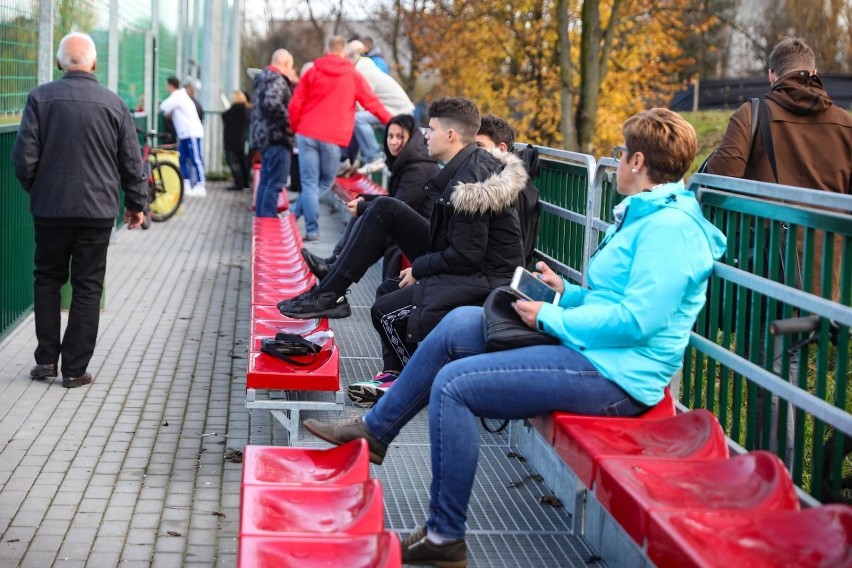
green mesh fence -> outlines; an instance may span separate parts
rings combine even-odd
[[[109,50],[108,32],[109,28],[109,0],[59,0],[54,3],[54,25],[53,52],[55,53],[62,37],[71,32],[84,32],[91,36],[95,44],[99,63],[95,72],[96,77],[101,84],[107,85]],[[54,79],[58,79],[62,76],[62,72],[54,66],[53,73]]]
[[[0,125],[7,123],[16,123],[25,104],[28,92],[37,85],[38,71],[37,63],[38,55],[38,21],[37,4],[30,2],[16,2],[0,1]]]
[[[145,37],[146,31],[151,29],[151,10],[149,5],[132,0],[120,0],[118,7],[119,29],[119,47],[118,94],[128,105],[132,109],[144,110],[145,79],[145,64],[146,60]]]
[[[23,0],[0,0],[0,124],[17,122],[29,91],[38,85],[38,2]],[[144,103],[146,58],[152,56],[146,52],[146,32],[152,28],[151,1],[119,0],[118,11],[118,93],[131,109],[143,108]],[[90,34],[95,42],[99,64],[95,73],[101,84],[108,85],[109,57],[109,21],[110,13],[108,0],[59,0],[54,3],[54,53],[62,37],[73,30]],[[179,18],[179,2],[161,2],[159,6],[158,73],[155,83],[155,98],[160,98],[166,78],[177,73],[177,26]],[[54,68],[51,73],[54,79],[61,78],[62,72]]]
[[[159,59],[157,77],[155,89],[155,100],[160,101],[166,98],[165,84],[168,77],[178,75],[177,53],[178,49],[177,25],[179,21],[179,2],[163,3],[161,2],[158,7],[158,53]]]

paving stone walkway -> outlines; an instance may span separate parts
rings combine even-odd
[[[65,390],[58,379],[51,382],[32,381],[28,375],[35,339],[32,315],[24,320],[0,345],[0,565],[40,568],[48,566],[152,566],[161,567],[235,565],[241,464],[224,461],[226,447],[241,448],[246,443],[247,421],[243,400],[232,400],[232,381],[244,381],[247,328],[250,237],[249,195],[224,191],[222,184],[211,184],[207,199],[189,199],[178,216],[147,231],[119,231],[110,248],[106,281],[106,303],[101,315],[98,345],[89,369],[96,378],[92,386]]]

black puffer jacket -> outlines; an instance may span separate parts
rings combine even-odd
[[[426,182],[439,171],[437,161],[429,155],[424,136],[420,130],[415,126],[408,142],[397,157],[391,157],[385,138],[384,149],[387,157],[386,162],[391,171],[388,183],[388,194],[392,197],[401,200],[425,218],[429,220],[434,203],[438,196],[436,192],[430,192]],[[359,216],[365,211],[370,202],[380,196],[364,196],[364,201],[359,203],[357,212]]]
[[[481,305],[493,287],[508,284],[516,267],[523,264],[524,257],[519,218],[514,206],[529,177],[522,161],[513,154],[496,155],[469,145],[458,154],[428,183],[441,192],[435,204],[430,221],[430,253],[416,258],[412,264],[412,275],[417,279],[412,301],[413,306],[408,325],[408,340],[420,342],[451,309],[465,305]]]
[[[292,95],[292,87],[287,79],[273,67],[267,67],[254,78],[254,103],[251,114],[251,147],[261,151],[271,145],[281,145],[292,148],[294,144],[294,138],[290,128],[289,112],[288,108]]]

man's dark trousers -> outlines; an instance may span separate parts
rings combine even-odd
[[[94,351],[98,330],[100,300],[102,293],[111,228],[93,227],[74,225],[47,225],[36,222],[35,227],[34,313],[38,345],[35,351],[36,364],[56,364],[61,356],[61,371],[63,377],[79,377],[85,373]],[[70,265],[72,299],[64,338],[60,342],[60,289],[68,279]]]

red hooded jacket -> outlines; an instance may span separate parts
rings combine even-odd
[[[385,125],[392,117],[376,96],[362,75],[356,71],[353,64],[339,55],[328,54],[315,60],[314,65],[304,74],[295,90],[289,106],[291,128],[294,133],[326,142],[342,146],[349,144],[354,128],[355,102],[378,118]]]

